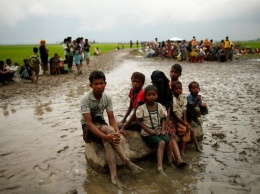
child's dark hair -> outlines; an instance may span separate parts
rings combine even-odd
[[[0,60],[0,65],[4,65],[4,61]]]
[[[145,97],[149,90],[150,91],[155,91],[158,95],[158,90],[156,86],[152,85],[147,85],[149,86],[145,87],[144,92]]]
[[[179,81],[175,81],[173,82],[172,83],[171,88],[174,89],[176,85],[180,84],[181,85],[183,84]]]
[[[106,79],[106,78],[103,72],[101,71],[95,70],[97,71],[93,71],[89,76],[89,80],[92,85],[94,79],[103,79],[105,83]]]
[[[28,58],[24,58],[26,59],[23,59],[24,63],[28,61],[29,63],[29,59]]]
[[[33,50],[34,53],[37,53],[38,52],[38,48],[36,47],[34,47]]]
[[[199,83],[195,81],[192,81],[188,86],[189,89],[191,89],[193,84],[195,84],[199,86]]]
[[[131,81],[133,79],[137,79],[140,80],[144,85],[145,79],[145,75],[139,72],[134,72],[131,77]]]
[[[6,63],[8,64],[11,60],[12,59],[6,59]]]
[[[173,64],[175,65],[172,65],[171,69],[174,70],[178,71],[181,75],[182,71],[182,69],[181,65],[177,64]]]

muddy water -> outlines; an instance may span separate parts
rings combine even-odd
[[[84,156],[84,143],[82,139],[79,121],[79,99],[89,88],[87,83],[79,82],[66,92],[58,91],[52,91],[53,95],[46,98],[37,98],[29,99],[25,97],[21,100],[7,100],[0,103],[2,111],[0,117],[1,121],[0,132],[0,191],[4,193],[65,193],[69,191],[81,193],[199,193],[259,193],[260,187],[260,164],[259,147],[260,139],[259,135],[260,119],[260,93],[259,89],[260,77],[260,61],[256,60],[244,61],[221,64],[217,63],[208,63],[196,64],[182,63],[183,72],[180,80],[183,82],[184,94],[188,93],[187,85],[190,81],[197,80],[201,86],[201,95],[209,107],[209,115],[203,118],[203,125],[205,137],[201,143],[204,153],[202,154],[195,152],[192,146],[188,147],[185,159],[190,165],[184,169],[173,169],[165,164],[166,178],[158,175],[156,171],[156,158],[151,158],[137,163],[145,170],[140,176],[133,175],[124,168],[118,170],[120,178],[128,185],[128,189],[122,191],[111,185],[108,174],[99,174],[88,168]],[[144,59],[140,57],[121,60],[119,67],[111,71],[106,71],[108,85],[105,91],[112,96],[116,119],[120,121],[129,104],[127,94],[131,86],[130,78],[133,71],[143,72],[146,76],[146,86],[151,82],[150,77],[153,70],[161,70],[168,75],[170,68],[174,61],[157,59]]]

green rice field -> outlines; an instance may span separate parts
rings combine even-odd
[[[7,61],[5,60],[9,58],[12,59],[12,62],[21,65],[23,64],[23,59],[28,58],[33,54],[33,48],[35,47],[39,48],[39,45],[0,45],[0,60]],[[93,54],[94,48],[97,47],[101,50],[101,53],[105,53],[116,49],[118,45],[121,50],[122,46],[123,45],[119,45],[116,43],[108,43],[106,44],[91,44],[90,52],[92,56]],[[64,52],[61,44],[52,44],[50,45],[46,45],[46,47],[49,51],[49,58],[53,57],[55,53],[58,53],[64,60]],[[129,44],[124,44],[124,48],[130,48]]]
[[[33,55],[33,47],[39,47],[39,45],[0,45],[0,60],[4,61],[9,58],[12,59],[12,62],[21,65],[23,64],[23,59],[28,58],[29,58],[32,53]],[[92,56],[93,54],[94,48],[97,47],[101,50],[101,53],[105,53],[115,49],[119,46],[120,50],[123,46],[116,43],[105,43],[103,44],[91,44],[90,52]],[[61,44],[53,44],[49,45],[46,45],[49,51],[49,57],[53,57],[55,53],[57,53],[62,57],[60,58],[64,58],[64,52]],[[245,48],[243,47],[248,46],[250,47],[254,50],[256,48],[260,48],[260,42],[256,41],[251,41],[249,42],[241,42],[240,44],[240,48]],[[130,48],[129,44],[125,42],[124,47],[125,48]],[[136,45],[134,43],[133,48],[136,48]]]

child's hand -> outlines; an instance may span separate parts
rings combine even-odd
[[[201,106],[203,107],[207,107],[206,103],[202,103]]]
[[[201,101],[201,95],[199,95],[196,97],[196,101]]]
[[[165,129],[164,131],[163,129],[161,132],[162,135],[165,135],[166,133]]]
[[[150,132],[149,131],[150,135],[157,135],[156,131],[151,129],[149,130]]]
[[[126,138],[130,137],[128,136],[130,135],[126,132],[127,131],[123,129],[125,128],[121,128],[120,131],[121,134]]]
[[[111,136],[112,134],[112,138],[113,142],[111,142],[115,145],[119,145],[121,141],[121,138],[119,133],[112,133]]]

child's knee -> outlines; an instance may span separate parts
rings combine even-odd
[[[165,147],[165,142],[163,140],[158,143],[159,145],[159,147]]]
[[[109,126],[107,126],[107,134],[114,133],[115,133],[115,131],[113,127]]]

